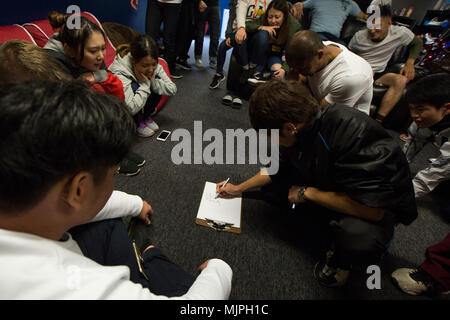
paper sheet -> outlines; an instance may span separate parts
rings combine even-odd
[[[209,219],[214,221],[218,223],[222,222],[227,223],[232,223],[233,227],[240,228],[241,220],[241,208],[242,198],[226,199],[219,198],[215,199],[216,193],[216,183],[206,182],[198,211],[197,218],[204,220]]]

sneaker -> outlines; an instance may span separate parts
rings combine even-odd
[[[214,69],[216,69],[217,65],[217,59],[215,58],[210,58],[209,66]]]
[[[175,69],[171,70],[170,69],[170,74],[172,78],[177,79],[183,78],[183,75],[182,75]]]
[[[198,68],[203,68],[203,64],[201,59],[196,59],[195,67],[196,66]]]
[[[176,60],[176,66],[184,70],[190,71],[191,70],[192,70],[191,66],[187,63],[187,59],[183,60],[178,58]]]
[[[125,157],[134,163],[139,167],[142,167],[146,162],[146,161],[143,157],[138,154],[134,152],[130,151]]]
[[[319,281],[320,284],[326,287],[339,287],[344,285],[347,281],[349,277],[350,271],[338,268],[334,268],[328,265],[324,261],[320,261],[315,265],[314,272],[314,278]]]
[[[259,84],[267,82],[270,78],[264,76],[264,74],[259,72],[255,72],[253,76],[248,79],[248,83],[252,85],[259,85]]]
[[[144,122],[145,126],[146,126],[155,132],[159,130],[159,126],[156,123],[151,117],[148,117]]]
[[[141,169],[133,162],[126,158],[120,163],[120,166],[117,172],[120,174],[127,176],[133,176],[137,175],[140,171]]]
[[[154,135],[155,133],[155,131],[146,126],[147,125],[143,122],[142,121],[137,129],[137,134],[141,137],[150,137]]]
[[[214,89],[218,87],[219,86],[221,82],[225,80],[225,76],[222,74],[215,74],[211,83],[209,86],[210,89]]]
[[[420,268],[415,269],[409,268],[401,268],[394,271],[391,276],[392,280],[396,286],[404,292],[410,295],[417,295],[424,294],[429,295],[448,294],[450,291],[446,291],[437,281],[426,272]]]

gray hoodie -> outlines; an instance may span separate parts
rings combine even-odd
[[[114,61],[108,69],[122,81],[125,95],[125,101],[133,115],[139,112],[145,105],[148,98],[152,92],[161,95],[171,96],[176,94],[177,90],[176,84],[170,79],[160,64],[158,64],[153,77],[151,80],[138,81],[134,73],[134,72],[130,57],[130,53],[123,57],[123,58],[117,55]],[[132,82],[136,82],[139,84],[139,88],[134,92],[132,88]]]

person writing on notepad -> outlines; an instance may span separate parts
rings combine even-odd
[[[294,81],[271,81],[258,87],[250,98],[249,105],[250,122],[255,129],[279,130],[280,160],[278,173],[270,176],[263,170],[251,178],[238,185],[220,183],[215,187],[221,198],[233,198],[250,189],[264,187],[265,199],[274,198],[279,206],[292,211],[292,203],[296,204],[294,212],[326,220],[331,240],[327,258],[317,263],[314,272],[316,279],[324,286],[333,287],[345,284],[352,264],[377,264],[391,243],[396,223],[410,224],[417,216],[413,189],[406,159],[399,146],[378,123],[363,113],[350,107],[335,105],[320,107],[306,86]]]

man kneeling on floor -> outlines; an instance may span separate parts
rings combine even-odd
[[[325,259],[316,264],[314,275],[323,286],[340,286],[346,283],[351,266],[378,263],[388,248],[393,237],[395,224],[410,224],[417,216],[413,188],[406,158],[396,141],[386,132],[382,126],[365,114],[349,107],[337,105],[320,106],[312,97],[307,87],[296,81],[272,81],[257,87],[249,102],[249,114],[252,125],[255,129],[279,130],[280,157],[279,170],[275,175],[269,175],[264,170],[239,185],[217,183],[217,190],[222,198],[231,198],[254,188],[263,187],[264,199],[275,199],[277,204],[287,210],[292,210],[298,215],[314,217],[324,222],[329,234],[331,242]]]
[[[93,248],[85,248],[86,242],[76,242],[72,236],[72,230],[95,223],[109,223],[104,219],[119,218],[128,212],[112,212],[110,205],[115,173],[120,162],[131,148],[135,127],[133,120],[125,104],[117,98],[103,94],[97,94],[82,84],[73,82],[50,83],[41,81],[12,86],[5,86],[0,89],[0,203],[0,259],[1,263],[0,286],[0,299],[167,299],[167,294],[163,295],[160,284],[155,285],[155,281],[163,282],[186,281],[182,283],[170,283],[181,290],[185,283],[190,282],[183,292],[176,296],[182,299],[227,299],[231,289],[232,271],[226,263],[218,259],[207,260],[200,268],[201,272],[197,279],[186,277],[175,268],[165,266],[177,274],[167,274],[164,269],[150,277],[148,286],[139,281],[133,282],[133,270],[119,262],[103,263],[87,256]],[[97,234],[97,243],[105,252],[106,257],[120,251],[134,252],[126,233],[124,238],[109,236],[113,242],[107,242],[108,234]],[[142,263],[147,267],[148,259],[155,248],[151,248],[142,255]]]

